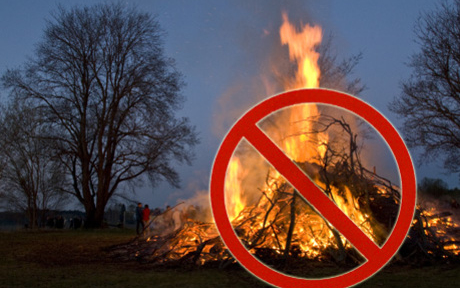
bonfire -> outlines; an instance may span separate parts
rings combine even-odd
[[[369,127],[355,116],[341,110],[312,104],[303,104],[275,113],[258,125],[304,173],[377,245],[382,245],[392,230],[399,212],[401,196],[397,181],[392,181],[379,175],[375,166],[370,166],[362,159],[361,152],[365,147],[363,134]],[[362,255],[326,220],[274,169],[245,141],[241,141],[229,164],[225,184],[227,214],[240,240],[250,252],[263,262],[281,269],[290,263],[320,261],[356,267],[365,261]],[[136,260],[161,265],[212,265],[225,266],[236,262],[221,240],[215,225],[207,215],[209,208],[182,203],[152,218],[143,234],[129,243],[113,248],[113,255],[125,260]],[[427,259],[458,259],[460,254],[460,230],[453,220],[451,212],[440,212],[433,208],[428,209],[418,206],[411,231],[397,258],[416,262],[422,254]],[[286,80],[284,89],[317,88],[320,84],[319,54],[315,51],[322,39],[321,27],[306,25],[299,30],[289,22],[287,15],[283,13],[283,24],[280,29],[281,43],[289,48],[289,57],[298,67],[295,77]]]

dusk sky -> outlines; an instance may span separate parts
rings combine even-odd
[[[176,68],[183,73],[187,84],[182,93],[188,98],[178,115],[188,116],[200,134],[201,144],[196,147],[196,159],[191,167],[179,167],[182,180],[182,189],[177,189],[164,185],[140,188],[132,198],[151,205],[162,207],[167,204],[174,205],[177,200],[191,197],[196,191],[207,190],[212,163],[222,138],[230,127],[226,123],[221,123],[223,96],[234,88],[245,90],[251,79],[256,79],[269,50],[266,46],[278,37],[282,11],[286,11],[291,21],[297,25],[309,23],[321,26],[325,36],[332,35],[334,49],[340,58],[346,58],[352,55],[362,53],[362,58],[352,76],[360,78],[367,88],[359,97],[375,107],[398,128],[402,124],[387,108],[389,102],[400,93],[400,82],[408,77],[411,71],[405,64],[411,55],[418,50],[413,31],[413,27],[420,12],[432,10],[438,1],[427,0],[343,1],[336,0],[316,1],[187,1],[172,0],[146,1],[121,1],[138,6],[139,10],[155,15],[164,31],[165,54],[176,60]],[[1,7],[0,12],[0,75],[8,69],[20,66],[28,57],[33,55],[34,46],[39,40],[51,11],[55,10],[59,1],[24,1],[0,0]],[[426,176],[444,179],[451,187],[458,186],[458,177],[443,174],[440,164],[432,163],[417,168],[417,180]],[[243,112],[262,99],[272,95],[255,95],[249,99],[226,99],[225,104],[238,108]],[[78,4],[91,5],[97,1],[62,1],[61,5],[68,7]],[[1,101],[6,101],[6,92],[0,89]],[[418,160],[417,153],[412,151],[414,162]],[[226,121],[236,121],[237,117]]]

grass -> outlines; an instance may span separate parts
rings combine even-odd
[[[257,279],[251,276],[243,270],[235,271],[229,271],[214,269],[200,269],[190,270],[149,268],[148,265],[136,263],[122,263],[112,260],[105,252],[104,248],[129,241],[135,236],[132,230],[109,229],[107,230],[83,231],[70,231],[4,232],[0,233],[0,283],[0,287],[121,287],[248,287],[262,287]]]
[[[31,231],[0,232],[0,287],[143,287],[249,287],[254,288],[268,286],[244,270],[235,268],[224,270],[205,268],[197,268],[192,270],[164,268],[154,268],[136,262],[122,263],[111,259],[104,248],[129,241],[134,235],[133,230],[108,229],[89,231]],[[365,282],[356,286],[361,288],[376,287],[418,287],[422,288],[435,287],[459,287],[460,279],[460,265],[445,265],[416,268],[407,266],[392,265],[382,270],[376,275]]]

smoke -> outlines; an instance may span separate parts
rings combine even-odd
[[[305,24],[314,25],[311,21],[303,2],[276,2],[264,3],[263,7],[259,7],[260,3],[250,2],[239,2],[239,6],[252,13],[249,21],[239,25],[240,32],[234,34],[241,35],[240,45],[245,55],[240,66],[242,70],[229,86],[218,99],[214,121],[214,134],[220,139],[238,119],[242,115],[249,109],[262,100],[285,90],[300,87],[292,83],[294,79],[298,78],[298,63],[291,61],[289,54],[289,48],[280,42],[280,27],[282,27],[283,19],[289,17],[291,23],[298,23],[295,28],[301,30]],[[319,62],[322,76],[320,86],[340,90],[348,89],[358,93],[361,89],[358,81],[348,82],[346,78],[354,66],[357,58],[351,58],[341,63],[337,63],[337,57],[333,52],[331,38],[327,38],[321,47],[313,47],[319,50],[320,56]],[[234,154],[240,159],[245,171],[246,176],[241,184],[245,197],[244,202],[249,205],[255,201],[268,176],[269,164],[247,143],[243,141],[239,146]],[[276,143],[280,143],[287,137],[286,133],[294,134],[298,132],[291,129],[285,130],[286,127],[292,127],[293,120],[290,116],[292,111],[302,109],[297,106],[277,113],[263,123],[263,129]],[[317,113],[316,109],[312,109],[312,114]],[[354,126],[355,120],[348,121]],[[263,10],[263,14],[258,12]],[[320,140],[316,139],[316,144]],[[304,126],[300,125],[300,129]]]
[[[279,32],[282,20],[281,12],[289,10],[289,17],[297,23],[305,23],[311,19],[307,10],[310,1],[276,1],[272,0],[263,2],[242,0],[236,2],[238,7],[248,16],[245,20],[236,25],[237,34],[240,38],[238,42],[243,53],[239,62],[235,67],[240,70],[235,78],[230,80],[230,84],[220,97],[215,108],[215,114],[213,132],[219,139],[223,137],[237,119],[253,106],[266,98],[284,91],[283,80],[287,74],[292,73],[293,65],[289,61],[289,55],[286,47],[281,46]]]
[[[238,41],[241,51],[239,61],[230,69],[235,69],[234,78],[229,80],[229,84],[217,100],[214,108],[213,119],[213,133],[218,139],[222,139],[232,126],[247,110],[268,97],[283,92],[286,88],[287,79],[295,78],[295,74],[298,69],[297,64],[290,61],[288,47],[281,44],[279,30],[282,23],[282,13],[286,12],[291,22],[300,28],[307,23],[311,25],[318,24],[313,21],[308,10],[310,3],[303,1],[238,1],[236,6],[248,16],[235,25],[236,33],[230,33],[239,37]],[[355,66],[362,56],[357,55],[344,59],[340,58],[334,44],[333,37],[327,34],[318,50],[320,54],[319,65],[321,70],[320,87],[344,91],[357,96],[364,88],[359,79],[349,79]],[[259,190],[263,185],[267,176],[263,171],[269,171],[269,164],[247,143],[243,141],[236,150],[235,155],[244,155],[244,157],[239,157],[246,172],[246,176],[242,184],[246,197],[247,205],[256,200],[254,195],[261,195]],[[319,111],[323,113],[344,117],[355,133],[362,134],[363,139],[372,134],[369,128],[353,115],[345,113],[341,110],[323,105]],[[269,121],[265,122],[265,131],[273,131],[277,128],[292,124],[287,109],[276,115],[276,120],[271,123],[273,127],[267,128]],[[372,160],[380,157],[381,153],[364,149],[365,157],[365,165],[379,166],[379,160]],[[202,189],[197,189],[196,203],[202,207],[209,206],[209,201],[204,201]],[[272,133],[271,137],[278,143],[287,135],[281,134],[277,135]],[[378,139],[375,132],[373,138]],[[384,143],[378,145],[385,147]]]
[[[179,203],[183,202],[183,205],[178,205],[178,209],[185,213],[188,209],[189,211],[191,206],[198,211],[193,218],[198,221],[205,222],[212,222],[212,214],[210,206],[209,196],[209,192],[206,190],[198,190],[193,197],[185,200],[178,199]]]
[[[178,205],[176,209],[185,212],[191,206],[195,207],[200,212],[195,220],[206,222],[212,221],[212,217],[210,207],[209,191],[208,191],[203,187],[207,187],[209,179],[208,172],[200,170],[196,170],[192,178],[193,180],[187,182],[186,188],[177,190],[168,197],[168,200],[172,201],[175,200],[175,205],[168,204],[172,206]],[[190,195],[194,195],[191,198]]]

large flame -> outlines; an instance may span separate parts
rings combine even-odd
[[[280,122],[272,128],[280,130],[280,125],[288,124],[288,127],[283,127],[284,134],[280,137],[278,144],[288,157],[298,163],[315,163],[321,166],[321,160],[325,155],[329,138],[328,133],[307,133],[314,129],[312,120],[320,116],[319,108],[314,104],[304,104],[290,107],[281,113],[275,121]],[[279,30],[281,44],[288,47],[290,61],[297,66],[295,76],[283,80],[285,90],[304,88],[315,88],[319,87],[321,72],[318,62],[320,55],[317,49],[322,40],[322,27],[306,24],[299,28],[289,22],[287,14],[283,12],[282,16],[283,22]],[[302,239],[299,246],[305,255],[313,257],[318,255],[319,251],[331,245],[337,247],[337,245],[350,246],[341,235],[339,241],[333,232],[333,228],[305,203],[304,208],[308,211],[297,218],[293,236]],[[252,216],[244,213],[239,214],[248,204],[244,203],[241,176],[245,168],[241,166],[241,162],[235,155],[229,165],[225,185],[227,211],[231,220],[235,223],[247,223],[250,223],[244,219]],[[330,197],[343,212],[358,225],[366,223],[361,229],[372,239],[376,239],[368,221],[368,216],[361,212],[358,204],[347,186],[343,191],[332,189]],[[281,175],[275,171],[271,171],[269,179],[261,189],[266,197],[257,205],[262,211],[270,206],[270,200],[277,189],[285,182]],[[286,235],[279,231],[275,238],[266,242],[267,247],[278,251],[283,250],[282,243],[286,242]],[[256,231],[271,222],[274,214],[279,212],[274,208],[265,219],[260,219],[256,227],[244,227],[248,231]],[[316,177],[314,181],[320,187],[326,186]],[[268,135],[271,131],[265,131]]]
[[[280,39],[282,45],[287,45],[289,52],[289,57],[291,61],[297,64],[297,70],[293,79],[285,79],[285,90],[289,90],[301,88],[318,88],[321,74],[318,62],[320,55],[316,50],[321,43],[322,39],[322,30],[320,26],[310,26],[308,23],[298,30],[289,20],[286,12],[282,13],[283,23],[280,28]],[[297,106],[290,108],[289,125],[286,138],[282,143],[284,150],[291,159],[300,162],[310,161],[318,155],[323,156],[325,151],[323,143],[328,139],[327,134],[315,135],[314,140],[306,136],[305,131],[312,131],[311,122],[306,120],[319,116],[318,107],[314,104],[306,104]],[[312,140],[315,145],[309,145]]]
[[[307,24],[299,30],[292,24],[289,21],[287,13],[282,13],[283,23],[280,29],[280,40],[283,45],[288,45],[289,51],[289,56],[290,60],[297,63],[297,72],[293,80],[288,79],[285,89],[308,88],[315,88],[319,87],[320,73],[320,68],[318,65],[320,54],[315,50],[322,41],[322,29],[318,26],[311,26]]]

